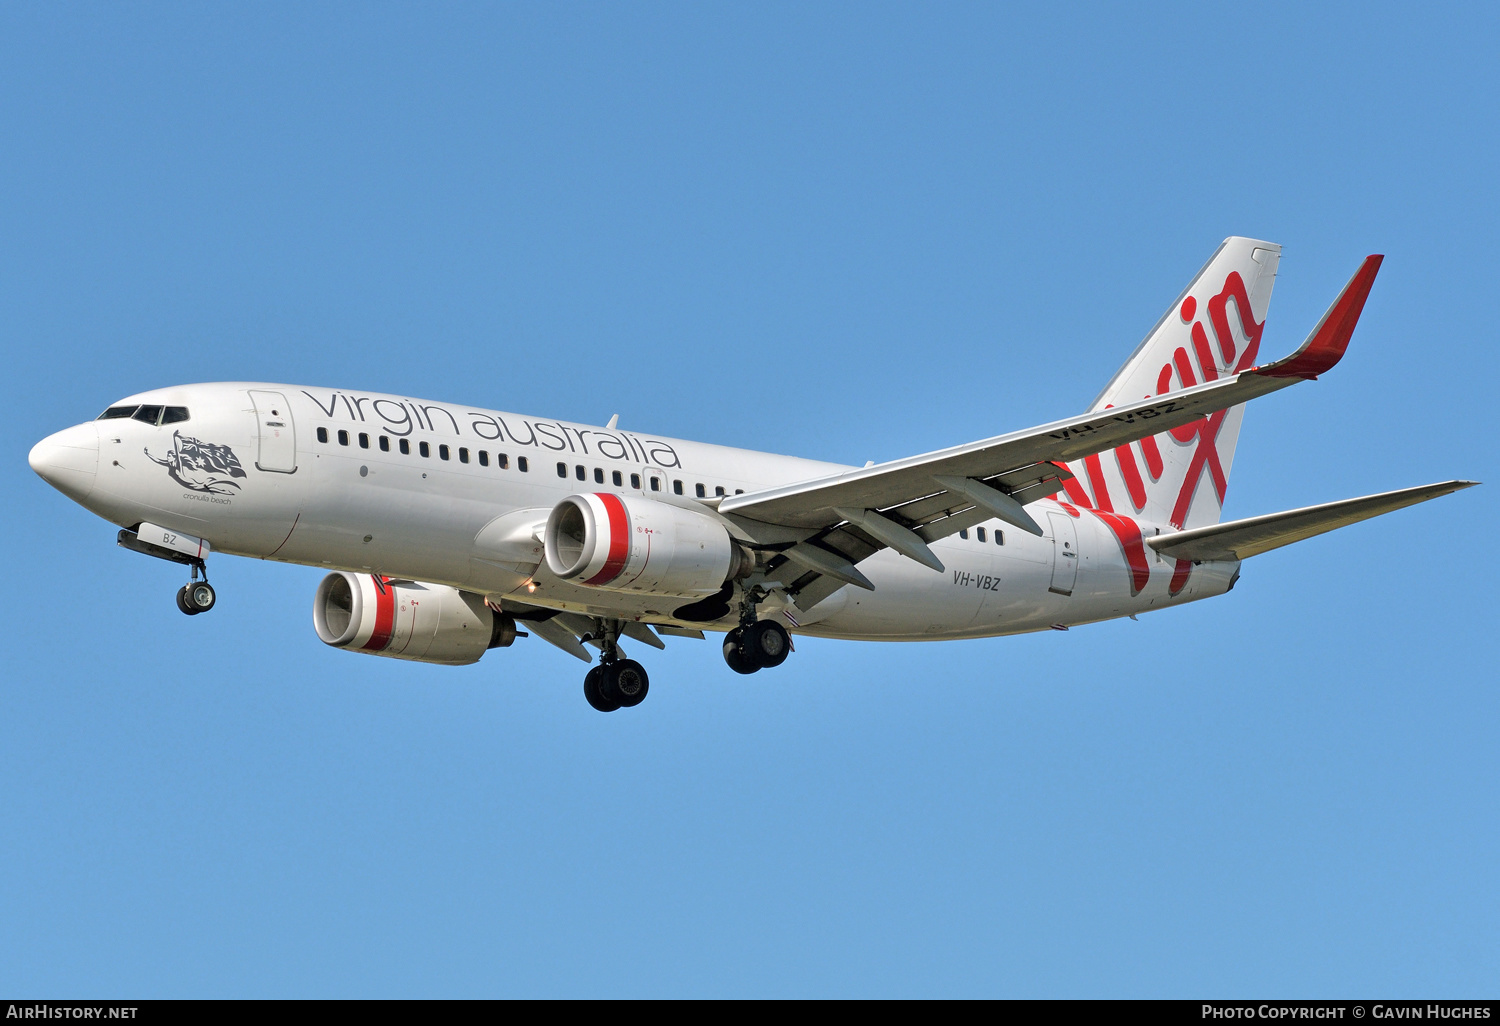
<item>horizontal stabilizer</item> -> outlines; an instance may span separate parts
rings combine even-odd
[[[1479,482],[1453,480],[1208,526],[1145,539],[1147,544],[1165,556],[1198,561],[1240,560],[1348,525],[1473,486]]]

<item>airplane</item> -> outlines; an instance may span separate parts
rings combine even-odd
[[[640,704],[650,688],[646,669],[625,655],[625,641],[661,649],[665,639],[722,634],[726,665],[740,675],[779,666],[793,650],[792,636],[895,641],[978,638],[1073,627],[1228,593],[1251,556],[1477,484],[1457,479],[1222,523],[1220,514],[1246,402],[1327,372],[1342,359],[1383,258],[1368,256],[1302,345],[1287,358],[1261,363],[1259,349],[1281,251],[1277,244],[1233,236],[1223,242],[1088,408],[1074,417],[912,457],[857,467],[669,438],[609,424],[599,427],[388,394],[270,383],[227,382],[166,387],[123,398],[92,420],[50,435],[30,450],[30,467],[63,494],[119,527],[118,545],[190,568],[176,604],[188,616],[214,608],[206,563],[213,552],[327,568],[314,597],[314,629],[323,643],[352,652],[448,665],[474,664],[485,652],[534,635],[587,663],[584,698],[603,713]]]

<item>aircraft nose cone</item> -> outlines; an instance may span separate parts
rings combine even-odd
[[[30,451],[29,464],[36,473],[54,487],[76,501],[84,501],[92,490],[97,476],[99,441],[97,427],[91,422],[60,431],[38,442]]]

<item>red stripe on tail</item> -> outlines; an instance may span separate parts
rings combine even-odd
[[[1104,522],[1120,543],[1131,575],[1132,587],[1132,597],[1140,593],[1150,582],[1150,566],[1146,555],[1141,528],[1138,523],[1131,518],[1107,512],[1095,510],[1094,515]]]

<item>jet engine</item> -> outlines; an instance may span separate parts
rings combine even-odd
[[[395,581],[369,574],[337,572],[327,575],[316,591],[313,622],[319,638],[328,645],[363,653],[439,664],[462,665],[474,663],[490,648],[510,646],[516,637],[516,622],[507,615],[494,613],[479,597],[447,586],[405,581]]]
[[[605,590],[697,598],[719,593],[726,582],[746,576],[754,569],[754,555],[733,540],[721,522],[706,514],[644,497],[611,493],[580,493],[565,498],[550,513],[544,533],[545,558],[549,569],[560,579]]]

